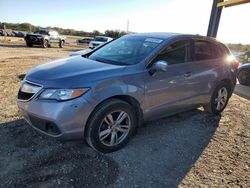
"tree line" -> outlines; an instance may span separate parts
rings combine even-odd
[[[69,35],[87,37],[93,37],[99,35],[103,35],[114,38],[117,38],[126,34],[127,34],[127,32],[119,30],[107,30],[103,33],[97,30],[95,30],[92,32],[81,31],[72,29],[65,29],[58,27],[47,27],[35,26],[29,23],[12,23],[0,22],[0,29],[4,29],[4,25],[6,28],[6,29],[10,29],[20,31],[33,32],[40,29],[52,29],[58,31],[60,34],[65,35]]]
[[[250,51],[250,45],[248,44],[244,45],[246,44],[237,43],[239,44],[230,44],[232,43],[228,44],[228,46],[232,51],[241,52],[246,52]]]

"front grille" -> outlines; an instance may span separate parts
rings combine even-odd
[[[21,100],[28,100],[33,97],[34,94],[32,93],[27,93],[23,92],[20,90],[19,89],[18,95],[18,99]]]
[[[42,87],[42,86],[32,83],[28,82],[29,81],[24,81],[19,90],[17,98],[20,100],[28,101],[29,100],[37,93],[39,92]]]

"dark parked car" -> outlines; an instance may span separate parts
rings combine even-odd
[[[18,95],[18,106],[26,121],[37,130],[52,137],[64,139],[85,139],[90,146],[101,152],[111,152],[119,149],[127,143],[134,133],[136,128],[144,122],[203,106],[206,111],[212,114],[218,115],[224,110],[233,91],[236,83],[237,66],[234,60],[225,57],[232,55],[225,45],[210,38],[199,36],[168,33],[148,33],[144,34],[133,34],[124,36],[90,52],[82,56],[75,56],[41,65],[31,70],[26,76],[20,88]]]
[[[7,33],[2,29],[0,29],[0,36],[7,36]]]
[[[65,41],[64,37],[60,36],[57,31],[49,30],[39,30],[32,33],[30,33],[26,35],[24,39],[25,39],[27,46],[32,47],[34,45],[39,45],[45,48],[49,47],[52,43],[57,43],[61,49],[62,48],[64,47]]]
[[[237,78],[238,76],[238,79],[239,83],[243,85],[250,86],[250,63],[244,63],[246,64],[242,64],[239,68]]]
[[[95,38],[90,37],[87,37],[77,40],[77,43],[82,44],[80,43],[84,44],[88,44]]]
[[[14,36],[16,37],[20,37],[24,38],[27,34],[27,32],[23,31],[13,31]]]

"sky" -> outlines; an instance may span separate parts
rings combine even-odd
[[[24,23],[25,22],[44,27],[51,26],[87,31],[98,30],[102,32],[108,29],[127,30],[127,20],[129,20],[129,31],[138,32],[173,32],[206,35],[212,6],[213,0],[124,0],[68,0],[0,0],[0,22]],[[228,8],[224,8],[222,14],[217,38],[223,42],[232,43],[237,43],[250,44],[250,3]]]

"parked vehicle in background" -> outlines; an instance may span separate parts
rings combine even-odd
[[[76,41],[78,42],[76,43],[81,44],[88,44],[95,38],[89,37],[85,37]]]
[[[240,84],[243,85],[250,86],[250,63],[245,63],[243,64],[239,67],[237,77]]]
[[[33,33],[30,33],[26,35],[24,39],[25,39],[27,46],[31,47],[34,45],[39,45],[45,48],[50,47],[52,43],[56,43],[58,44],[60,48],[64,48],[63,47],[65,43],[65,38],[59,35],[57,31],[52,30],[48,30],[42,29],[43,30],[38,30]]]
[[[15,36],[15,34],[14,34],[12,29],[0,29],[0,36]]]
[[[92,51],[94,49],[88,48],[74,52],[70,53],[70,56],[85,55]]]
[[[15,37],[20,37],[24,38],[27,34],[27,32],[23,31],[13,31]]]
[[[139,125],[144,122],[203,106],[206,111],[218,116],[225,108],[236,84],[237,65],[233,58],[226,58],[233,56],[228,48],[223,44],[211,38],[194,35],[189,35],[169,33],[146,33],[144,34],[133,34],[124,36],[88,53],[83,56],[76,56],[41,65],[31,70],[26,76],[18,93],[18,106],[26,121],[37,130],[52,137],[64,139],[86,139],[87,143],[96,150],[103,152],[111,152],[119,149],[128,143]]]
[[[7,33],[3,30],[5,29],[0,29],[0,36],[7,36]]]
[[[108,42],[113,40],[113,38],[104,36],[97,36],[93,39],[95,40],[92,40],[89,44],[89,48],[93,48],[91,49],[95,48],[100,45]]]
[[[248,63],[250,63],[250,51],[244,53],[242,62],[243,64]]]

